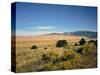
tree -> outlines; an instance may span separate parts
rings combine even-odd
[[[63,47],[67,45],[67,41],[65,40],[58,40],[56,46],[57,47]]]
[[[80,42],[79,40],[79,45],[84,45],[86,42],[84,38],[81,38]]]

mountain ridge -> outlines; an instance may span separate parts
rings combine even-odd
[[[69,32],[59,33],[55,33],[45,34],[48,35],[71,35],[80,36],[84,36],[90,38],[97,38],[97,32],[93,31],[75,31],[73,32]]]

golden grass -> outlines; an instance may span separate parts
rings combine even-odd
[[[92,67],[96,67],[96,56],[93,58],[94,55],[91,55],[91,56],[83,56],[77,53],[73,50],[79,46],[73,46],[77,42],[80,40],[80,37],[79,36],[61,36],[60,34],[58,37],[57,35],[52,36],[50,35],[51,36],[23,37],[21,36],[21,37],[18,37],[16,38],[16,70],[17,72],[29,72],[29,71],[47,71],[47,70],[61,70],[61,69],[78,69],[78,68],[90,68],[91,67],[92,68]],[[56,47],[56,43],[58,40],[64,39],[67,40],[68,43],[68,46],[65,47],[64,48],[58,48]],[[93,52],[96,51],[96,48],[94,48],[94,45],[92,45],[90,46],[90,45],[84,45],[85,50],[88,50],[86,48],[88,48],[88,46],[90,51],[92,50]],[[66,58],[69,55],[72,56],[72,55],[75,55],[73,56],[74,58],[70,60],[68,60],[66,59],[66,61],[62,61],[62,57],[65,57]],[[43,56],[43,54],[46,54],[47,57],[50,58],[50,60],[46,60],[46,61],[42,60],[42,56]],[[36,45],[38,47],[38,49],[31,49],[32,45]],[[91,57],[92,56],[92,58],[94,59],[93,61],[90,62],[87,61],[90,60]],[[93,66],[92,65],[90,65],[93,62]],[[87,65],[84,65],[85,62]],[[89,64],[90,66],[88,67]],[[45,48],[47,48],[46,50]],[[58,60],[56,61],[56,60]],[[48,61],[46,62],[46,61]],[[53,61],[55,61],[53,62]],[[87,39],[88,40],[88,39]],[[94,49],[94,50],[93,50]],[[86,59],[87,58],[87,59]],[[55,63],[54,63],[55,62]],[[95,64],[95,65],[94,65]]]

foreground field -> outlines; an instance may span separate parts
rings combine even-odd
[[[18,72],[22,72],[39,71],[44,71],[59,70],[74,69],[91,68],[96,68],[97,66],[97,52],[96,48],[97,49],[95,45],[93,44],[95,43],[87,43],[81,46],[79,45],[74,46],[76,45],[73,45],[79,41],[81,37],[79,36],[64,36],[58,35],[60,36],[54,35],[50,35],[48,36],[44,36],[30,37],[32,36],[28,37],[17,37],[16,40],[16,71]],[[64,47],[59,48],[55,46],[57,45],[56,44],[58,40],[62,40],[62,39],[66,40],[68,43],[68,45]],[[79,49],[81,48],[83,49],[82,54],[77,52],[78,48]],[[31,49],[32,45],[36,45],[37,47],[37,49]],[[86,38],[85,37],[86,41],[88,41],[92,39]]]

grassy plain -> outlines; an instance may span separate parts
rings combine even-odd
[[[61,35],[45,35],[47,36],[43,35],[45,36],[17,36],[16,41],[16,72],[23,72],[40,71],[45,71],[58,70],[75,69],[92,68],[96,68],[97,66],[97,50],[96,46],[92,43],[88,44],[87,42],[85,45],[79,46],[80,45],[76,46],[73,44],[78,43],[78,41],[82,38],[79,36],[71,36],[67,35],[69,36]],[[68,45],[64,47],[58,48],[56,46],[56,42],[59,40],[66,40],[68,43]],[[79,47],[83,47],[83,53],[82,55],[78,53],[77,54],[77,49],[81,48]],[[39,48],[35,49],[31,49],[32,45],[35,45]],[[91,40],[92,39],[86,38],[84,39],[87,41]]]

